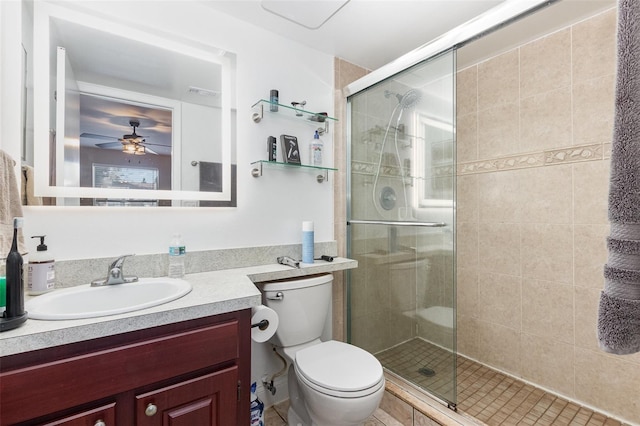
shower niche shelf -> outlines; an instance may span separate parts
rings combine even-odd
[[[266,112],[272,114],[278,114],[282,116],[303,120],[316,125],[325,125],[317,129],[320,134],[328,133],[329,129],[329,121],[338,122],[337,118],[331,117],[324,113],[313,112],[289,105],[271,102],[267,100],[261,99],[255,103],[251,107],[254,111],[252,115],[252,119],[255,123],[259,123],[264,117]],[[278,106],[278,111],[270,111],[269,107],[273,105]]]
[[[252,176],[256,178],[262,176],[265,164],[268,168],[270,167],[284,169],[312,170],[316,170],[319,174],[315,177],[318,183],[322,183],[328,180],[329,171],[338,171],[335,168],[314,166],[279,162],[263,160],[259,160],[251,163],[253,167],[251,171]]]

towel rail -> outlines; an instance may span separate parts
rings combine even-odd
[[[445,227],[447,223],[441,222],[423,222],[401,221],[392,221],[370,220],[348,220],[347,225],[363,224],[364,225],[376,225],[399,226],[407,226],[430,227]]]

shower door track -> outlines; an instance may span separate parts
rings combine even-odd
[[[422,222],[400,221],[391,221],[369,220],[347,220],[347,225],[361,224],[372,225],[402,226],[407,226],[430,227],[445,227],[447,223],[441,222]]]

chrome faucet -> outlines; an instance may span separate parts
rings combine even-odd
[[[121,256],[114,261],[109,267],[108,275],[106,279],[99,279],[91,281],[91,286],[97,287],[98,286],[102,286],[134,282],[138,281],[138,276],[124,276],[123,271],[123,265],[126,258],[131,256],[135,256],[135,254],[130,254]]]

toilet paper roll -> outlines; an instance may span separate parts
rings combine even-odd
[[[252,308],[251,325],[252,323],[251,336],[252,340],[259,343],[265,342],[271,338],[276,332],[278,325],[278,314],[272,309],[264,305],[260,305]],[[267,321],[269,323],[260,323],[263,321]]]

